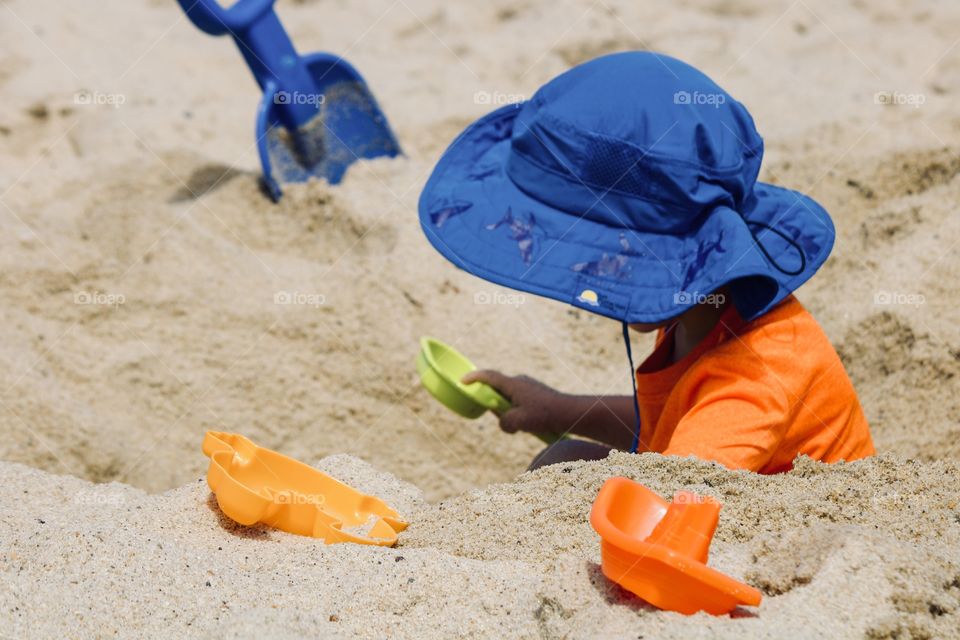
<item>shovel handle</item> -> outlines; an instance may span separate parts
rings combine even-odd
[[[263,14],[271,10],[276,0],[239,0],[228,9],[223,8],[217,0],[178,0],[179,4],[193,23],[201,30],[211,35],[220,35],[244,30],[259,19]]]
[[[192,22],[203,31],[214,36],[230,33],[262,90],[270,93],[264,99],[275,101],[276,116],[288,130],[294,131],[317,115],[319,102],[315,99],[320,93],[304,61],[297,53],[273,8],[275,0],[239,0],[227,10],[216,0],[177,0]],[[289,100],[290,95],[297,97],[299,93],[314,100]]]

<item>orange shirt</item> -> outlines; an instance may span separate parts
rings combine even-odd
[[[728,467],[770,473],[789,470],[798,453],[826,462],[858,459],[875,453],[869,429],[854,389],[839,358],[819,324],[792,295],[782,303],[754,321],[744,322],[732,306],[725,310],[717,326],[684,359],[669,365],[673,342],[671,333],[661,330],[655,351],[637,368],[637,381],[641,426],[639,450],[714,460]]]

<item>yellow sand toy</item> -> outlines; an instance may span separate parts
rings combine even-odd
[[[305,464],[271,450],[258,446],[248,439],[238,434],[208,431],[201,449],[211,459],[206,479],[223,513],[236,522],[247,526],[260,522],[287,532],[323,539],[325,543],[349,542],[393,547],[398,533],[408,526],[397,513],[378,498],[366,495]]]

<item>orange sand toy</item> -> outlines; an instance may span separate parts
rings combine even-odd
[[[291,533],[323,539],[327,544],[342,542],[387,546],[394,546],[398,533],[408,527],[395,511],[378,498],[368,496],[305,464],[271,450],[260,447],[241,435],[208,431],[202,445],[203,452],[211,459],[206,479],[223,513],[240,524],[249,525],[260,522]]]
[[[728,613],[739,605],[757,606],[761,600],[761,592],[706,566],[708,550],[719,519],[720,503],[688,492],[678,493],[670,504],[642,485],[619,476],[606,481],[594,502],[590,519],[592,526],[601,536],[601,562],[604,575],[658,608],[690,614],[703,610],[714,615]]]

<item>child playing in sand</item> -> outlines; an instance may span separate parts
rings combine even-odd
[[[600,459],[612,449],[696,457],[767,474],[787,470],[800,453],[822,461],[852,460],[874,454],[870,431],[851,383],[824,332],[791,293],[823,265],[836,236],[828,213],[804,194],[757,181],[764,147],[747,109],[695,68],[668,57],[644,51],[605,56],[574,68],[545,85],[527,103],[500,108],[470,126],[444,153],[420,198],[420,221],[430,242],[455,265],[492,282],[552,298],[621,321],[631,367],[629,329],[658,332],[655,349],[634,372],[635,395],[598,397],[562,394],[527,376],[511,377],[495,371],[477,371],[463,380],[490,383],[510,400],[513,407],[499,416],[502,430],[582,436],[558,441],[535,458],[532,467],[579,459]]]

